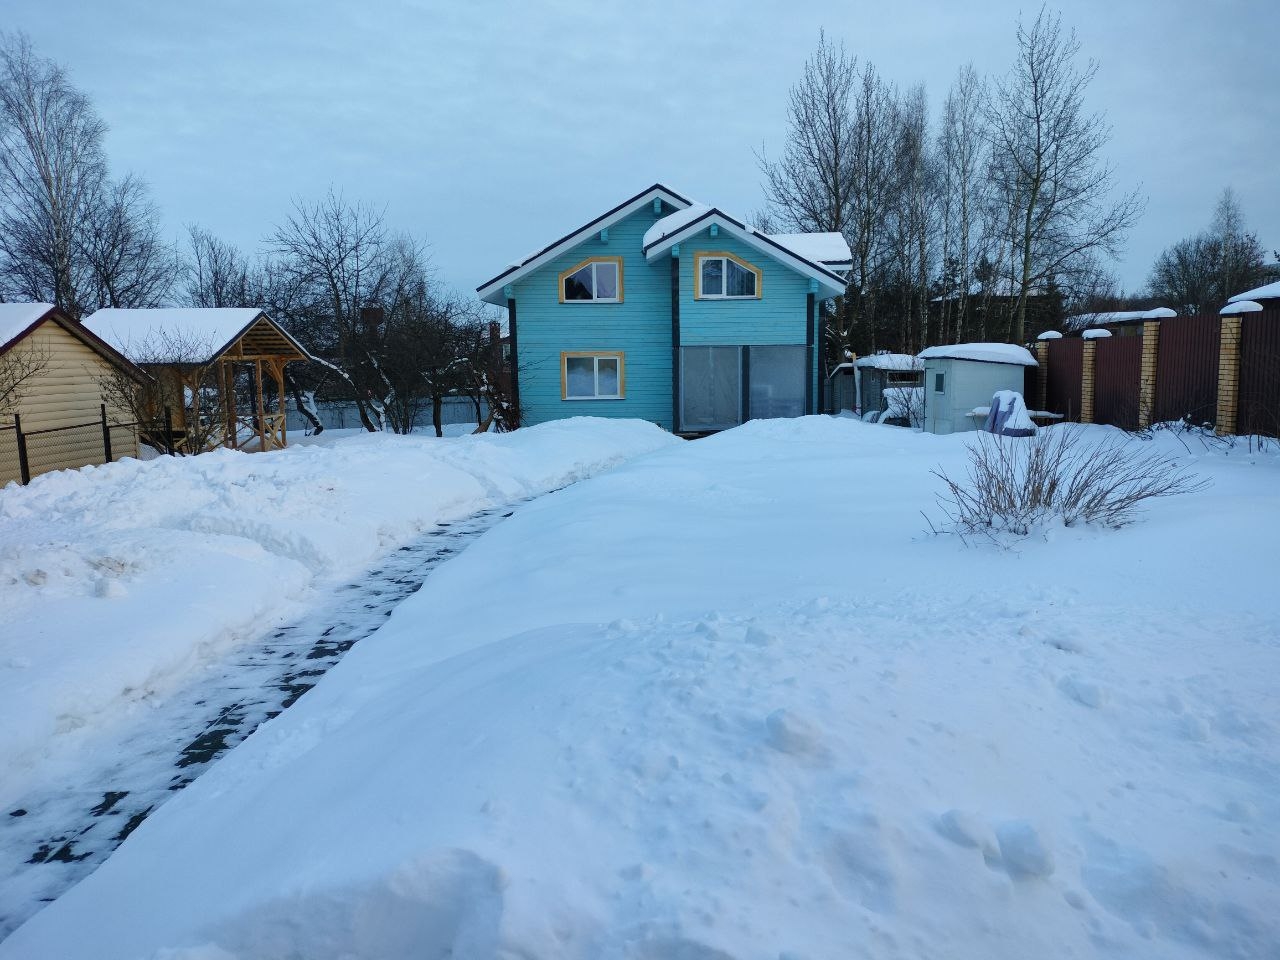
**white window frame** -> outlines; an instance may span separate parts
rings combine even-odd
[[[695,300],[753,300],[762,298],[763,273],[761,269],[729,252],[716,251],[696,254],[694,260]],[[755,292],[751,294],[728,294],[728,262],[732,262],[755,276]],[[722,282],[722,292],[717,294],[707,293],[702,286],[703,263],[710,260],[722,260],[721,278]]]
[[[622,303],[624,295],[623,284],[623,265],[621,257],[601,256],[589,258],[558,274],[558,292],[559,302],[563,304],[583,304]],[[568,299],[565,294],[565,281],[588,266],[591,267],[592,289],[593,296],[588,299]],[[595,292],[597,288],[596,269],[601,264],[614,266],[615,272],[615,296],[610,298],[595,297]]]
[[[561,351],[562,401],[625,400],[625,354],[621,351]],[[593,369],[595,394],[591,396],[570,396],[568,389],[568,360],[573,359],[588,359],[594,359]],[[618,385],[616,394],[600,394],[599,360],[616,360],[618,371]]]

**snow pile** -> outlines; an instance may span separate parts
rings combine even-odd
[[[1229,303],[1233,303],[1263,299],[1275,299],[1280,298],[1280,280],[1246,291],[1229,298]]]
[[[646,250],[666,237],[675,234],[694,221],[711,212],[713,208],[703,203],[695,202],[688,207],[675,212],[656,221],[645,233],[642,239],[642,249]]]
[[[335,442],[255,455],[223,450],[188,459],[167,457],[45,474],[25,488],[12,484],[0,492],[0,767],[5,770],[0,802],[20,790],[39,765],[92,729],[250,635],[257,635],[295,610],[314,585],[322,588],[433,525],[564,485],[677,441],[645,422],[580,418],[501,435],[468,436],[452,440],[365,434]]]
[[[971,360],[1032,366],[1039,365],[1033,355],[1024,347],[1015,344],[997,343],[969,343],[929,347],[917,354],[921,360],[934,359],[954,359]]]
[[[925,400],[923,387],[894,387],[883,388],[882,393],[886,403],[886,408],[881,419],[907,419],[912,427],[922,426]]]
[[[0,958],[223,960],[295,956],[326,960],[419,956],[727,960],[794,958],[1267,957],[1280,953],[1280,799],[1280,711],[1273,691],[1280,664],[1280,609],[1268,560],[1280,531],[1278,457],[1204,452],[1195,468],[1213,479],[1212,489],[1152,505],[1147,522],[1116,532],[1059,529],[1013,553],[922,535],[920,514],[940,488],[931,468],[962,469],[966,438],[877,429],[844,417],[762,422],[658,453],[531,504],[446,565],[293,708],[266,726],[148,820],[102,868],[0,945]],[[1178,440],[1160,435],[1142,447],[1186,458]],[[1106,427],[1084,431],[1139,444]]]
[[[1263,311],[1263,306],[1258,302],[1246,299],[1234,299],[1220,310],[1220,315],[1228,316]]]
[[[1037,336],[1037,340],[1044,341],[1062,339],[1063,335],[1060,331],[1052,330],[1045,330]]]
[[[1094,329],[1088,329],[1082,332],[1081,337],[1086,340],[1097,339],[1104,339],[1112,337],[1112,331],[1105,329],[1098,328]]]

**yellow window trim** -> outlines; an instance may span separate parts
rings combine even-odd
[[[619,256],[594,256],[586,259],[571,268],[559,273],[557,282],[559,302],[563,303],[622,303],[624,298],[624,277],[623,258]],[[617,299],[602,300],[566,300],[564,293],[564,280],[588,265],[597,262],[615,263],[617,270]]]
[[[734,297],[714,296],[703,298],[701,291],[701,263],[703,259],[718,258],[725,258],[735,262],[740,266],[752,272],[756,278],[756,291],[754,299],[761,299],[763,275],[761,269],[734,254],[727,251],[705,251],[696,254],[694,258],[694,299],[699,300],[703,299],[716,300],[724,299],[735,300],[753,299],[752,297]]]
[[[599,350],[587,350],[585,351],[561,351],[560,356],[561,378],[561,399],[565,401],[570,400],[577,401],[597,399],[625,399],[626,393],[625,368],[625,352],[621,351]],[[573,357],[616,358],[618,362],[618,374],[619,380],[617,397],[600,398],[596,397],[581,397],[569,398],[567,392],[567,359]]]

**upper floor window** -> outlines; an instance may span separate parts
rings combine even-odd
[[[761,297],[762,270],[731,254],[717,252],[697,255],[695,269],[695,299],[750,299]]]
[[[622,257],[597,257],[585,261],[570,269],[559,274],[559,298],[561,303],[576,302],[600,302],[615,303],[623,301]]]

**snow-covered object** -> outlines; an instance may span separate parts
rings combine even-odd
[[[920,427],[924,409],[924,391],[922,387],[892,386],[881,390],[886,404],[882,419],[907,419],[912,427]]]
[[[897,354],[884,352],[859,357],[856,361],[856,367],[898,372],[923,370],[923,364],[920,359],[914,356],[905,354]]]
[[[43,303],[0,303],[0,351],[6,347],[33,324],[55,307],[51,304]]]
[[[1004,390],[994,393],[984,426],[986,432],[998,435],[1012,437],[1025,437],[1033,435],[1037,429],[1028,412],[1023,396],[1015,391]]]
[[[1261,312],[1264,308],[1261,304],[1251,300],[1232,300],[1220,310],[1220,315],[1235,315],[1254,312]]]
[[[967,438],[881,429],[845,417],[755,422],[709,439],[671,447],[527,506],[448,563],[292,708],[263,727],[147,821],[99,869],[0,945],[2,960],[246,960],[271,957],[769,960],[794,958],[1203,960],[1280,955],[1279,736],[1280,610],[1271,558],[1280,535],[1280,455],[1185,449],[1171,433],[1140,441],[1107,427],[1055,426],[1190,462],[1213,483],[1200,493],[1154,502],[1145,521],[1118,532],[1053,528],[1012,552],[919,534],[940,486],[931,469],[964,475]]]
[[[328,431],[313,444],[260,455],[221,450],[191,458],[162,457],[145,463],[132,460],[39,476],[26,488],[13,484],[0,490],[0,771],[0,805],[63,746],[75,744],[82,728],[108,726],[112,717],[199,668],[203,658],[230,648],[290,613],[315,585],[358,569],[385,551],[441,522],[562,485],[678,441],[644,421],[578,418],[512,432],[438,440],[432,437],[358,434],[327,443]],[[115,581],[121,593],[102,593],[101,580]]]
[[[1038,335],[1037,340],[1043,341],[1061,339],[1063,335],[1060,331],[1052,330],[1046,330]]]
[[[132,309],[106,308],[97,311],[82,321],[84,326],[129,359],[150,359],[140,355],[138,351],[163,345],[174,345],[208,351],[208,356],[199,359],[209,359],[238,336],[262,314],[259,308],[178,308]],[[175,359],[194,360],[190,355]]]
[[[1036,359],[1026,348],[1019,345],[1003,343],[968,343],[962,344],[929,347],[917,354],[921,360],[934,359],[952,359],[971,360],[1027,366],[1038,366]]]
[[[1113,333],[1109,330],[1100,328],[1086,329],[1081,333],[1081,337],[1086,340],[1110,338]]]
[[[1243,301],[1252,301],[1262,299],[1273,299],[1280,298],[1280,280],[1246,291],[1229,298],[1229,303],[1235,303]]]

